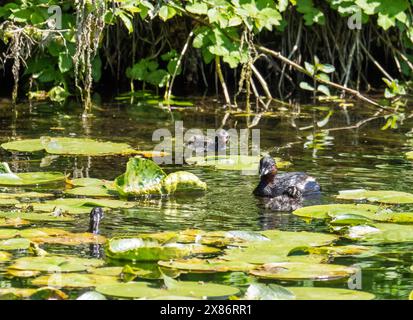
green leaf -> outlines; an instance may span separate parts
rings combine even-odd
[[[177,12],[176,11],[174,8],[167,5],[163,5],[160,9],[158,15],[159,13],[159,17],[164,21],[166,21],[170,19],[175,16]]]
[[[206,15],[208,11],[208,7],[206,3],[202,2],[196,2],[192,4],[188,4],[185,8],[188,12],[195,14],[202,15]]]
[[[310,83],[304,82],[300,82],[299,86],[300,86],[301,89],[309,91],[313,91],[315,90],[314,87],[309,84]]]

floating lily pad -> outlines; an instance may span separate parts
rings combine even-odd
[[[367,244],[379,244],[394,243],[413,242],[413,237],[412,226],[408,225],[394,224],[386,223],[384,224],[380,223],[376,223],[373,227],[364,228],[360,227],[350,227],[346,235],[348,237],[351,239],[360,241]]]
[[[46,287],[46,288],[33,289],[27,288],[29,289],[17,288],[0,288],[0,300],[11,300],[26,299],[28,298],[34,300],[49,300],[47,299],[59,300],[68,299],[68,296],[63,292],[57,289],[53,288]]]
[[[207,186],[205,182],[201,181],[197,176],[189,172],[179,171],[180,172],[175,172],[168,175],[163,181],[163,186],[167,193],[169,194],[177,192],[182,192],[195,191],[199,190],[202,191],[206,190]]]
[[[379,211],[381,207],[377,206],[364,204],[331,204],[327,205],[321,205],[309,206],[298,209],[292,212],[293,214],[301,217],[316,219],[327,219],[332,216],[348,214],[355,215],[359,215],[363,216],[365,214],[375,213]]]
[[[268,279],[287,280],[292,280],[296,281],[301,280],[328,280],[337,279],[350,276],[358,270],[346,266],[330,264],[317,264],[290,262],[281,262],[279,263],[269,263],[250,271],[251,274],[260,278]]]
[[[98,285],[104,285],[118,283],[119,281],[117,277],[111,276],[100,275],[92,274],[68,273],[58,273],[49,275],[41,276],[31,281],[31,284],[35,286],[47,286],[63,288],[84,288],[95,287]]]
[[[92,234],[93,233],[69,233],[64,235],[56,236],[42,236],[30,238],[32,242],[43,244],[41,243],[53,244],[70,245],[93,244],[101,244],[105,243],[106,239],[104,236]]]
[[[10,261],[9,260],[11,259],[12,255],[10,253],[6,252],[0,251],[0,262]]]
[[[256,267],[256,265],[251,264],[239,261],[229,261],[214,259],[180,259],[182,260],[160,261],[159,260],[158,264],[163,267],[176,269],[183,270],[190,272],[206,273],[225,272],[246,272]]]
[[[312,287],[287,287],[287,289],[294,294],[297,300],[371,300],[375,298],[375,295],[370,293],[357,290],[342,289],[334,288]]]
[[[30,172],[26,173],[19,173],[15,174],[15,177],[7,174],[0,174],[0,185],[11,186],[19,186],[38,185],[49,184],[53,183],[62,182],[66,179],[65,175],[59,172]]]
[[[29,192],[23,192],[21,193],[0,193],[0,199],[4,199],[25,198],[31,199],[29,198],[39,198],[37,199],[45,198],[49,198],[54,197],[54,194],[49,193]]]
[[[41,139],[28,139],[24,140],[19,140],[6,143],[3,143],[1,146],[3,149],[11,151],[26,152],[33,152],[40,151],[44,149],[44,147],[40,140]]]
[[[136,205],[135,203],[112,199],[104,199],[82,198],[66,198],[62,199],[58,199],[49,201],[42,203],[35,203],[25,204],[25,206],[32,207],[34,211],[45,212],[52,212],[56,210],[59,210],[64,213],[75,214],[89,213],[94,207],[100,207],[113,209],[122,208],[131,208]],[[17,207],[25,207],[22,205],[17,205]]]
[[[105,296],[97,292],[93,291],[89,291],[89,292],[84,293],[75,300],[107,300]]]
[[[338,199],[353,200],[367,200],[371,202],[377,202],[389,204],[398,204],[413,203],[413,194],[405,192],[394,191],[382,190],[372,191],[361,189],[356,190],[348,190],[340,191],[337,197]]]
[[[169,194],[177,191],[200,190],[206,190],[206,184],[199,179],[198,177],[191,173],[182,171],[173,173],[167,176],[164,172],[154,161],[142,158],[135,157],[130,159],[127,164],[126,172],[117,178],[115,180],[115,186],[117,191],[123,196],[139,196],[151,194],[161,194],[165,193]]]
[[[23,238],[10,238],[12,239],[2,240],[0,242],[0,250],[21,250],[28,249],[30,246],[31,241],[27,239]]]
[[[212,298],[219,298],[226,297],[238,294],[239,289],[232,287],[218,284],[195,282],[184,282],[182,281],[177,283],[173,288],[163,289],[158,289],[149,283],[143,282],[133,282],[110,285],[98,285],[95,290],[105,295],[121,298],[152,298],[164,296],[174,296],[197,297],[201,298],[205,297]]]
[[[125,267],[100,267],[102,268],[97,268],[89,270],[89,272],[96,275],[113,276],[120,276],[124,268]]]
[[[130,145],[124,143],[102,142],[90,139],[70,138],[41,137],[40,139],[21,140],[2,144],[1,147],[7,150],[25,152],[31,152],[44,150],[48,153],[52,154],[65,155],[102,156],[120,154],[130,154],[135,152]]]
[[[6,271],[8,275],[10,275],[13,277],[24,278],[28,278],[35,277],[41,274],[41,271],[25,270],[7,269]]]
[[[245,294],[245,299],[250,300],[295,300],[295,295],[290,291],[286,288],[275,284],[268,284],[268,285],[260,283],[254,283],[249,286]]]
[[[191,244],[193,245],[174,243],[169,243],[163,244],[158,241],[152,240],[145,240],[141,238],[115,238],[109,240],[105,246],[105,252],[107,256],[113,259],[139,261],[153,261],[166,260],[178,258],[182,258],[187,256],[199,254],[213,254],[219,252],[219,249],[214,248],[201,245]]]
[[[55,216],[51,213],[47,213],[25,212],[0,212],[0,217],[5,218],[10,220],[15,219],[19,219],[22,221],[26,220],[29,221],[45,221],[50,222],[57,221],[55,222],[64,221],[68,221],[75,220],[71,217],[63,216]],[[52,211],[54,210],[49,210]]]
[[[243,170],[250,171],[258,171],[259,164],[261,157],[259,156],[233,155],[227,156],[224,155],[220,156],[193,157],[186,159],[186,161],[188,164],[200,166],[213,166],[219,170],[228,170],[239,171]],[[284,168],[290,166],[291,164],[290,162],[281,160],[280,158],[275,158],[278,168]]]
[[[126,172],[114,180],[116,189],[121,195],[126,196],[134,195],[136,196],[148,194],[162,194],[162,181],[166,176],[163,170],[154,162],[150,160],[135,157],[130,159],[127,164]]]
[[[67,256],[45,256],[43,257],[25,257],[17,259],[9,268],[19,270],[29,270],[47,272],[53,273],[54,272],[74,272],[85,271],[92,267],[97,267],[101,266],[105,263],[103,260],[95,259],[89,259]]]
[[[14,199],[8,199],[0,198],[0,206],[12,206],[17,204],[20,203],[18,200]]]
[[[88,186],[86,187],[78,187],[71,189],[66,190],[64,193],[66,194],[79,196],[94,197],[113,197],[117,195],[118,195],[117,191],[108,189],[106,187],[102,186]]]
[[[344,246],[333,246],[311,247],[298,247],[290,251],[289,255],[293,255],[303,253],[321,255],[327,255],[331,257],[352,256],[361,256],[365,257],[366,256],[373,255],[375,251],[370,248],[371,247],[352,245],[348,245]]]
[[[93,187],[109,185],[113,184],[113,181],[109,181],[93,178],[77,178],[79,179],[68,180],[67,182],[71,185],[77,187],[90,187],[95,186]]]

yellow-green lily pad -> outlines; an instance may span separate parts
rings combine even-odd
[[[166,260],[186,257],[188,256],[200,254],[215,254],[220,251],[219,249],[202,245],[192,244],[166,243],[161,243],[155,240],[148,240],[140,238],[113,238],[108,241],[105,246],[105,252],[107,256],[113,259],[139,261],[153,261]]]
[[[327,219],[333,216],[346,214],[359,215],[374,213],[378,212],[380,210],[379,206],[363,204],[331,204],[327,205],[319,205],[303,207],[293,211],[293,214],[301,217],[315,219]]]
[[[49,193],[29,192],[23,192],[21,193],[0,193],[0,199],[13,199],[17,198],[18,199],[25,198],[29,199],[32,198],[36,198],[40,199],[45,198],[50,198],[54,197],[54,194]]]
[[[24,250],[29,248],[31,243],[32,242],[28,239],[22,238],[10,238],[12,239],[1,240],[0,243],[0,250],[7,250],[5,251],[12,250]]]
[[[294,294],[297,300],[371,300],[375,298],[375,295],[367,292],[357,290],[341,289],[337,288],[311,287],[285,287]]]
[[[348,277],[357,272],[357,270],[353,268],[341,265],[327,264],[317,264],[293,262],[280,262],[276,263],[269,263],[250,271],[250,274],[260,278],[266,279],[289,280],[297,281],[302,280],[330,280]]]
[[[28,172],[26,173],[17,173],[12,176],[7,174],[0,174],[0,185],[9,186],[22,186],[37,185],[41,185],[62,182],[67,178],[63,173],[57,172]]]
[[[19,218],[1,218],[0,216],[0,227],[19,227],[30,224],[30,222],[26,220],[24,220],[18,217]]]
[[[92,267],[99,267],[105,264],[104,260],[95,259],[91,259],[81,258],[69,256],[44,256],[42,257],[23,257],[16,260],[14,262],[9,268],[19,270],[28,270],[46,272],[52,273],[57,272],[74,272],[85,271]]]
[[[224,285],[210,283],[196,282],[188,282],[180,281],[171,288],[165,289],[161,289],[154,287],[151,283],[143,282],[133,282],[108,285],[100,285],[96,287],[96,291],[106,295],[121,298],[152,298],[166,296],[177,296],[205,298],[222,298],[235,295],[239,293],[240,289]]]
[[[3,218],[10,220],[16,220],[16,222],[19,218],[21,221],[38,221],[57,222],[70,221],[74,220],[74,218],[65,216],[56,216],[51,213],[26,212],[0,212],[0,217]],[[53,211],[53,209],[49,211],[49,212]]]
[[[12,255],[10,253],[6,252],[0,251],[0,262],[10,261],[9,260],[11,259]]]
[[[101,156],[123,154],[130,154],[135,152],[135,150],[127,144],[123,143],[103,142],[91,139],[56,137],[42,137],[39,139],[21,140],[2,144],[1,147],[7,150],[25,152],[31,152],[45,150],[47,153],[61,155],[72,155],[95,156]]]
[[[92,274],[68,273],[58,273],[54,274],[46,275],[35,278],[30,283],[35,286],[47,286],[63,288],[84,288],[95,287],[98,285],[105,285],[118,283],[119,281],[118,277],[111,276]]]
[[[371,202],[377,202],[389,204],[398,204],[413,203],[413,194],[405,192],[393,191],[387,190],[383,190],[371,191],[363,189],[356,190],[344,190],[339,192],[338,199],[353,200],[367,200]]]

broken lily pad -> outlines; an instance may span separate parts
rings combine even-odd
[[[317,264],[293,262],[282,262],[278,263],[269,263],[250,271],[250,274],[260,278],[266,279],[289,280],[297,281],[302,280],[328,280],[337,279],[345,277],[348,277],[357,272],[357,270],[353,268],[341,265],[327,264]]]
[[[61,155],[72,155],[95,156],[101,156],[121,154],[130,154],[136,151],[129,145],[124,143],[102,142],[91,139],[51,137],[42,137],[39,139],[34,139],[15,141],[2,144],[1,147],[9,151],[30,152],[45,150],[47,153]]]
[[[339,192],[338,199],[353,200],[367,200],[371,202],[378,202],[388,204],[400,204],[413,203],[413,194],[405,192],[393,191],[387,190],[383,190],[371,191],[363,189],[359,189],[355,190],[344,190]]]

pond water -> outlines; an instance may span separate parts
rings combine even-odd
[[[369,117],[374,111],[362,106],[345,111],[337,107],[308,107],[291,110],[276,110],[262,117],[256,128],[261,130],[261,150],[293,163],[287,171],[306,171],[317,178],[323,188],[322,197],[316,201],[323,203],[336,203],[334,196],[340,190],[365,188],[403,191],[410,192],[413,184],[413,164],[405,158],[404,153],[413,149],[413,119],[407,119],[398,129],[380,130],[386,121],[382,119],[373,120],[357,129],[339,130],[335,129],[324,135],[317,134],[309,127],[324,119],[332,111],[332,115],[324,128],[342,128]],[[192,172],[208,184],[208,191],[202,195],[156,199],[141,202],[137,208],[114,210],[106,214],[101,224],[101,234],[109,238],[116,235],[169,230],[199,229],[211,231],[220,230],[262,230],[275,229],[293,231],[329,232],[327,225],[321,221],[307,222],[287,212],[273,212],[264,209],[260,201],[251,194],[259,179],[253,175],[243,175],[236,171],[228,171],[184,165],[184,170]],[[174,124],[170,112],[151,106],[111,103],[100,106],[94,113],[95,117],[81,120],[81,109],[72,106],[64,107],[39,104],[31,107],[24,105],[18,107],[18,115],[12,113],[7,105],[0,105],[0,143],[19,138],[36,138],[43,136],[87,137],[118,142],[125,142],[138,149],[151,150],[157,142],[152,142],[152,134],[155,129],[166,128],[173,130]],[[410,267],[413,263],[413,244],[388,245],[385,250],[388,254],[364,258],[357,257],[335,258],[333,263],[359,266],[362,270],[362,290],[375,294],[377,299],[406,299],[413,288],[413,279]],[[58,171],[70,173],[72,177],[92,177],[112,180],[124,172],[128,157],[57,157],[38,152],[32,154],[14,153],[0,150],[1,161],[9,163],[13,172],[43,171]],[[218,128],[224,116],[218,105],[211,100],[194,99],[194,107],[184,107],[173,111],[173,120],[183,120],[185,128]],[[84,257],[90,257],[89,246],[44,245],[44,249],[51,253],[73,254]],[[234,275],[185,275],[182,279],[194,279],[242,286],[245,279],[237,280]],[[62,227],[75,232],[85,232],[88,225],[88,215],[83,215],[73,222],[57,223],[35,223],[36,226]],[[328,281],[274,282],[282,285],[309,286],[347,287],[346,281]],[[30,287],[28,279],[10,278],[0,272],[0,287]],[[254,118],[235,114],[227,120],[226,127],[245,128]],[[166,173],[182,170],[182,166],[165,166]],[[26,188],[25,190],[50,191],[47,187],[39,188]],[[70,290],[72,297],[76,297],[82,290]],[[17,256],[28,255],[25,251],[13,252]],[[413,205],[401,208],[405,211],[413,210]],[[0,263],[1,271],[8,266]],[[62,191],[53,189],[54,194]]]

